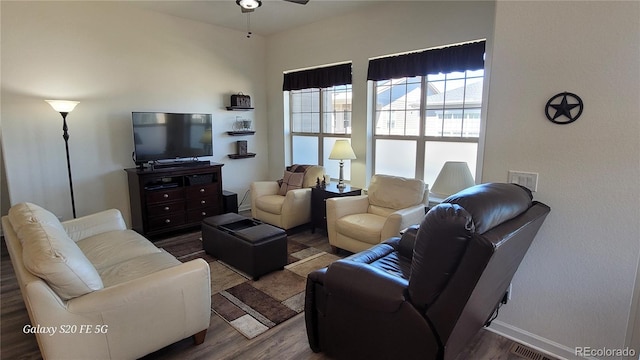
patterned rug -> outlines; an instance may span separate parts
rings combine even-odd
[[[205,253],[202,247],[201,233],[197,232],[155,242],[157,246],[162,248],[184,262],[200,257],[206,260],[211,267],[212,310],[250,340],[298,314],[304,310],[304,295],[307,273],[326,266],[340,257],[303,243],[306,234],[294,234],[288,236],[288,265],[282,270],[265,275],[254,281],[247,275],[227,264]]]

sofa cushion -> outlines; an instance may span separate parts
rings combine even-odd
[[[176,266],[182,263],[164,250],[159,250],[158,252],[144,255],[137,256],[128,260],[109,266],[99,271],[100,275],[103,280],[105,288],[136,279],[159,271],[168,268]]]
[[[103,288],[103,283],[95,268],[72,239],[61,228],[45,223],[32,222],[22,225],[18,234],[23,246],[23,261],[25,266],[30,272],[46,281],[49,285],[62,299],[66,300],[92,292]]]
[[[418,204],[422,202],[424,197],[425,187],[424,182],[418,179],[411,179],[386,175],[373,175],[368,191],[368,195],[370,204],[382,207],[391,208],[396,210],[410,207]]]
[[[119,230],[102,233],[83,239],[77,242],[78,247],[79,247],[98,272],[105,268],[128,260],[139,256],[156,253],[162,251],[141,235],[134,231],[130,230]]]
[[[63,226],[55,215],[49,211],[37,205],[26,202],[17,204],[11,207],[8,214],[11,225],[17,234],[24,225],[32,223],[37,223],[46,224],[64,231]]]
[[[336,226],[338,233],[371,244],[377,244],[381,242],[381,234],[382,228],[385,222],[385,218],[378,215],[366,213],[355,214],[344,216],[336,221]]]
[[[279,195],[267,195],[258,198],[255,202],[257,208],[263,211],[273,214],[281,214],[282,208],[283,203],[286,197]]]

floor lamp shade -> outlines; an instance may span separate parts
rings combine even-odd
[[[75,101],[59,100],[44,100],[51,105],[53,109],[59,112],[65,112],[67,113],[72,111],[76,106],[79,102]]]
[[[468,166],[466,162],[461,162],[449,161],[444,164],[433,185],[431,188],[431,193],[439,197],[445,198],[462,190],[475,185],[475,183]]]

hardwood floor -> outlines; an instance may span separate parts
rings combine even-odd
[[[322,354],[313,353],[308,346],[305,329],[304,314],[300,314],[259,336],[251,340],[247,339],[215,314],[212,314],[210,326],[204,343],[194,347],[191,337],[180,341],[147,356],[143,359],[294,359],[299,360],[330,359]],[[7,251],[3,239],[0,254],[0,359],[41,359],[34,335],[22,333],[22,326],[30,323]],[[472,359],[520,360],[522,359],[518,356],[509,352],[513,342],[486,330],[482,330],[459,356],[457,360]],[[321,247],[329,245],[321,243],[327,238],[317,235],[307,236],[308,245]]]

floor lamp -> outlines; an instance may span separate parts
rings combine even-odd
[[[57,111],[62,115],[63,121],[63,138],[65,142],[66,155],[68,174],[70,190],[73,218],[76,218],[76,214],[74,197],[71,168],[69,155],[68,138],[69,140],[68,128],[66,120],[68,113],[72,111],[79,102],[75,101],[57,100],[44,100],[51,105],[53,109]]]

